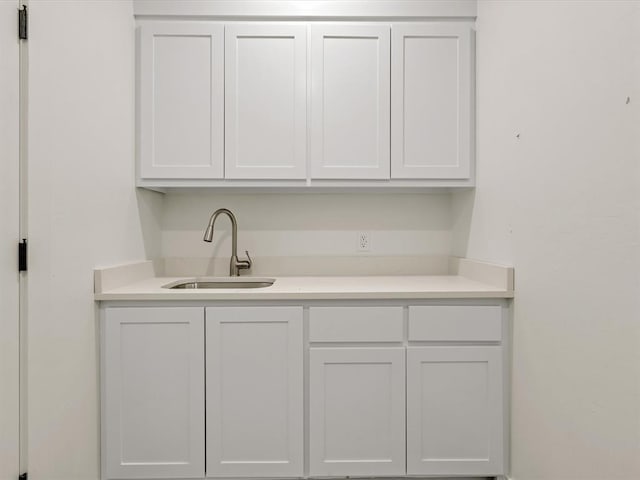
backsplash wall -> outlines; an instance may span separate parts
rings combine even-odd
[[[202,237],[210,216],[218,208],[227,207],[235,214],[238,222],[238,251],[241,256],[248,249],[253,258],[270,257],[313,257],[319,260],[329,257],[352,257],[356,261],[381,257],[447,257],[451,252],[451,194],[398,194],[394,193],[338,194],[237,194],[196,192],[192,193],[172,193],[165,195],[163,214],[161,221],[161,256],[168,259],[186,258],[228,262],[231,249],[231,231],[229,219],[220,216],[216,222],[213,244],[203,242]],[[361,231],[368,234],[370,243],[369,252],[358,251],[358,235]]]

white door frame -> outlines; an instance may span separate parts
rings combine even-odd
[[[4,61],[0,65],[0,158],[0,273],[0,433],[0,479],[17,478],[20,472],[20,397],[19,393],[20,377],[20,351],[19,292],[20,276],[17,269],[17,244],[20,233],[20,172],[20,130],[19,126],[20,98],[20,43],[17,30],[17,13],[20,2],[16,0],[11,2],[0,2],[0,51]]]

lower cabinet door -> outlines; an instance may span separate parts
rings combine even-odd
[[[170,478],[203,478],[205,469],[204,390],[204,309],[196,307],[182,308],[107,308],[102,319],[102,479]]]
[[[407,352],[407,475],[483,475],[490,476],[503,474],[503,394],[501,346],[466,346],[460,347],[434,346],[430,347],[408,347]]]
[[[310,353],[310,476],[384,476],[405,474],[405,348],[311,348]]]
[[[207,398],[207,477],[303,477],[303,350],[302,307],[213,307],[206,309],[206,330],[207,352],[206,366]]]

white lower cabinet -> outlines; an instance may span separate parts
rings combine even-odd
[[[303,477],[303,350],[302,307],[275,307],[212,307],[206,309],[207,358],[206,362],[207,400],[207,477]]]
[[[407,352],[407,475],[499,475],[503,473],[503,413],[502,350],[500,346],[431,346],[427,347],[408,347]]]
[[[102,376],[103,384],[102,423],[102,475],[104,479],[175,478],[203,478],[205,468],[205,442],[204,327],[204,313],[201,307],[160,308],[106,308],[102,326]]]
[[[414,305],[367,303],[356,305],[329,302],[309,306],[306,317],[303,305],[148,307],[105,307],[102,311],[102,480],[123,479],[261,478],[418,476],[423,477],[490,476],[505,475],[505,404],[504,373],[505,303],[444,305],[437,302]]]
[[[310,353],[310,476],[353,476],[404,475],[405,468],[405,348],[311,348]]]

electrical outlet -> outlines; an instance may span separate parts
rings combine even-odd
[[[370,237],[369,233],[365,232],[360,232],[358,233],[357,242],[357,251],[362,252],[369,252],[370,250]]]

